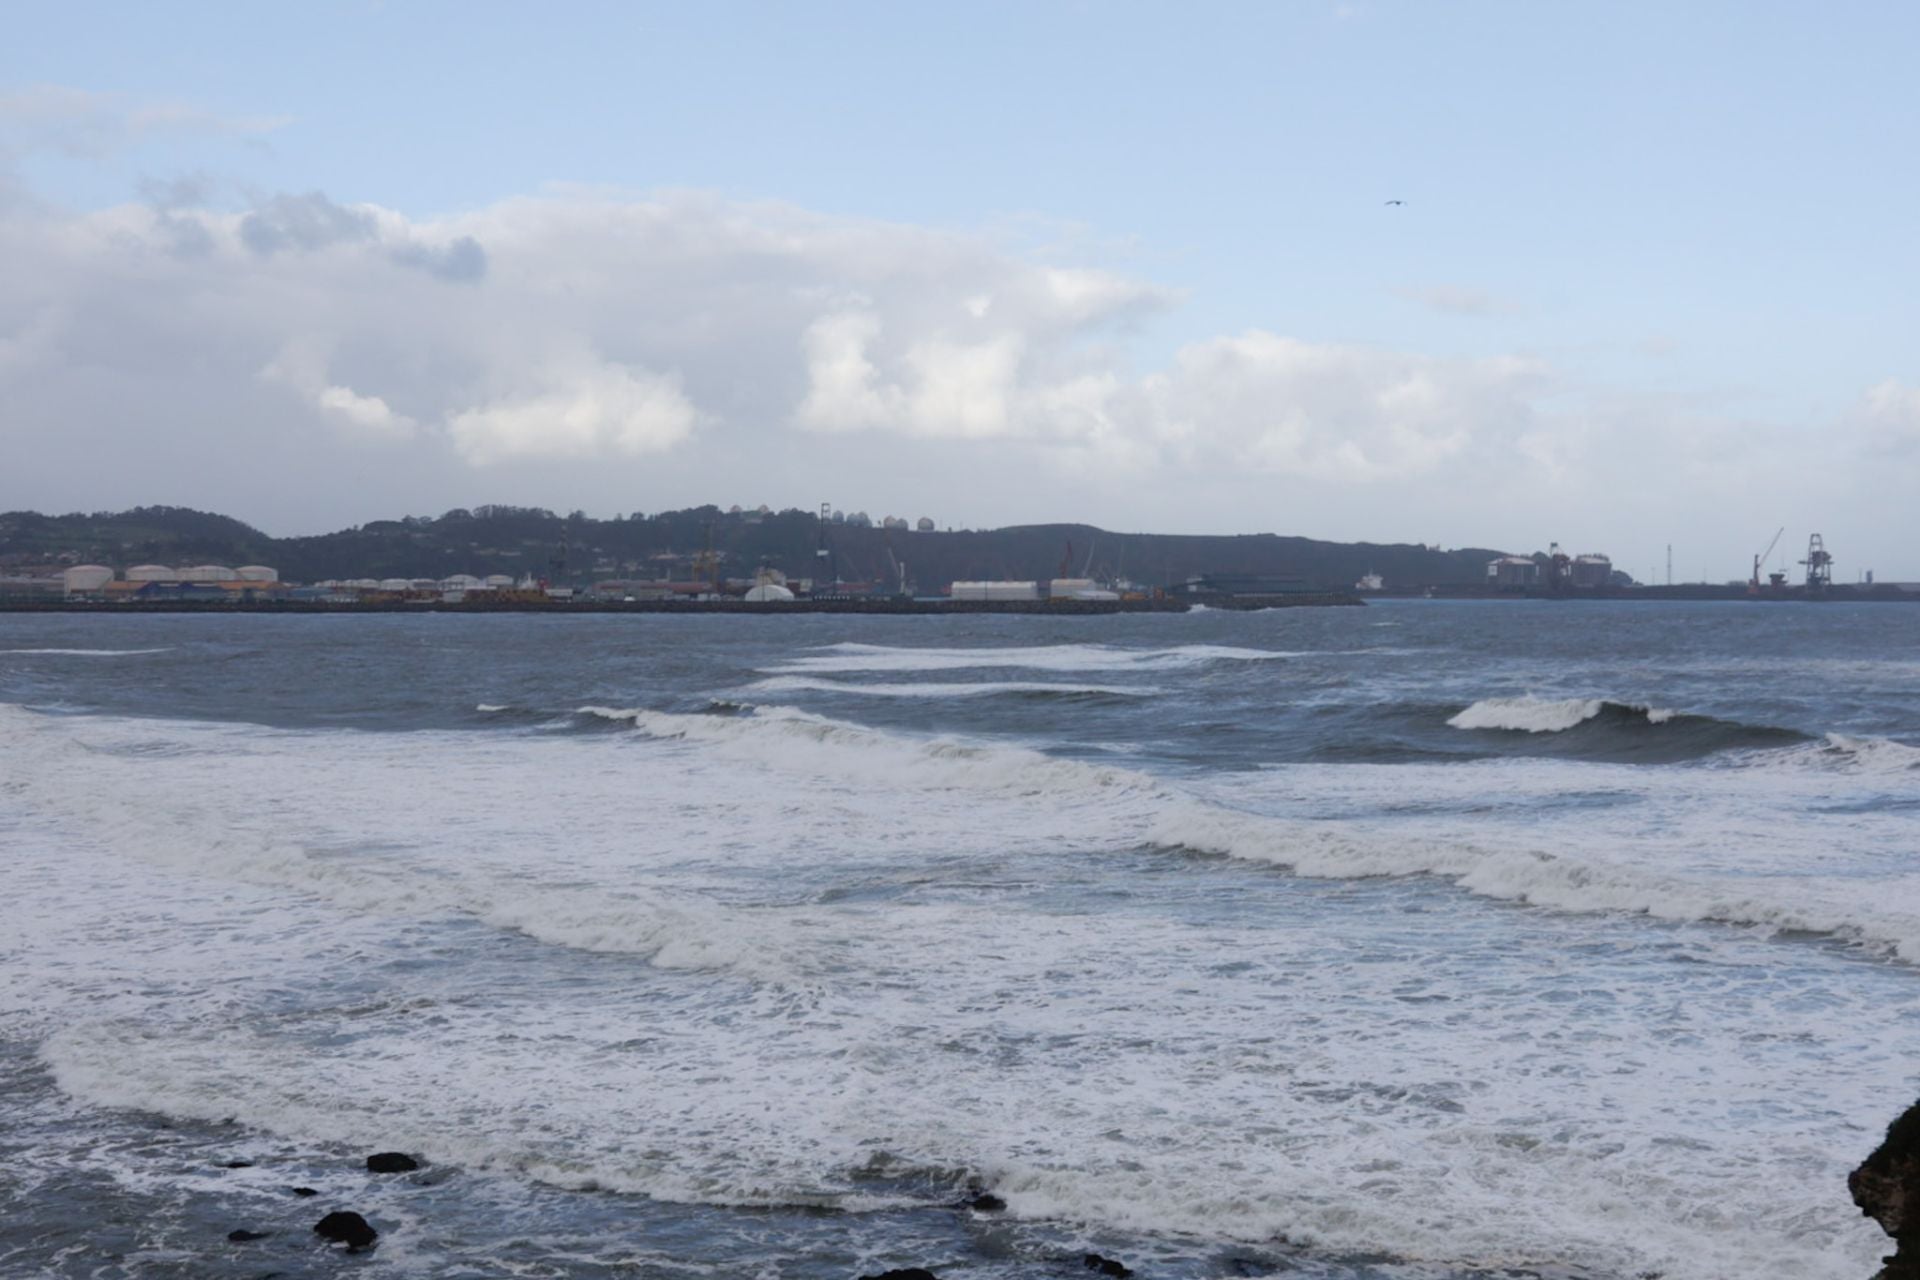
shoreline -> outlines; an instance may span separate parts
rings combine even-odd
[[[881,599],[875,600],[803,600],[776,602],[662,600],[658,601],[472,602],[422,601],[337,602],[323,601],[154,601],[150,602],[0,601],[0,613],[69,613],[115,615],[174,613],[243,613],[281,615],[450,613],[455,614],[736,614],[740,615],[855,614],[890,616],[943,615],[1015,615],[1082,616],[1145,613],[1187,613],[1195,606],[1183,600],[1101,601],[933,601]],[[1277,608],[1362,606],[1360,598],[1332,593],[1315,593],[1292,597],[1263,597],[1256,603],[1198,601],[1211,610],[1242,611]]]

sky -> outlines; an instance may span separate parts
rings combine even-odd
[[[1904,3],[1047,3],[114,5],[7,0],[0,51],[0,509],[97,510],[160,502],[227,512],[281,536],[494,501],[608,515],[703,504],[856,509],[965,528],[1072,519],[1127,531],[1244,533],[1605,553],[1642,580],[1707,580],[1741,579],[1778,527],[1787,567],[1822,532],[1842,581],[1920,579],[1920,165],[1920,6]]]

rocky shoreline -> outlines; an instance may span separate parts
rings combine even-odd
[[[1920,1280],[1920,1102],[1915,1103],[1891,1123],[1881,1144],[1848,1177],[1848,1191],[1865,1216],[1872,1217],[1895,1242],[1895,1252],[1883,1258],[1884,1266],[1874,1280]]]

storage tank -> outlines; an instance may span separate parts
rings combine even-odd
[[[1051,598],[1076,598],[1082,593],[1098,590],[1095,580],[1088,578],[1055,578],[1048,583],[1048,593]]]
[[[402,578],[389,578],[378,581],[375,585],[378,590],[400,592],[406,592],[413,589],[413,580]]]
[[[1589,588],[1606,587],[1611,581],[1612,567],[1610,558],[1602,554],[1583,554],[1574,559],[1571,570],[1571,584],[1576,587]]]
[[[154,564],[144,564],[130,567],[126,573],[126,579],[131,582],[176,581],[180,579],[176,571],[170,566]]]
[[[485,587],[492,589],[508,589],[514,586],[515,580],[511,575],[501,574],[490,574],[485,579]]]
[[[746,593],[744,599],[748,602],[792,602],[795,598],[794,593],[786,587],[772,583],[763,583],[750,588]]]
[[[235,570],[227,566],[204,564],[177,570],[178,580],[184,582],[223,582],[235,580]]]
[[[950,588],[951,598],[956,601],[1027,601],[1039,599],[1038,583],[1032,581],[955,581]]]
[[[454,574],[439,581],[438,586],[443,591],[464,591],[480,588],[483,584],[482,580],[475,576],[467,574]]]
[[[115,578],[112,568],[96,565],[80,565],[66,569],[62,574],[66,595],[86,594],[100,591]]]
[[[276,569],[260,565],[244,565],[235,570],[238,580],[253,582],[278,582],[278,574]]]

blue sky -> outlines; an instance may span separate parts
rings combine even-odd
[[[1499,451],[1440,450],[1456,462],[1379,482],[1379,469],[1309,467],[1302,522],[1264,513],[1241,453],[1186,458],[1178,477],[1196,498],[1132,503],[1138,484],[1108,475],[1068,502],[1055,482],[962,510],[930,480],[926,499],[971,524],[1049,517],[1535,547],[1540,515],[1569,514],[1563,539],[1604,545],[1643,576],[1655,547],[1678,541],[1715,577],[1731,576],[1773,526],[1816,527],[1886,575],[1920,576],[1914,519],[1892,508],[1920,440],[1920,298],[1914,266],[1920,10],[1911,5],[1388,4],[1282,5],[615,5],[9,6],[0,93],[77,89],[122,116],[163,105],[185,121],[83,146],[26,110],[0,138],[21,189],[68,219],[139,203],[157,181],[197,175],[193,204],[215,227],[283,193],[322,193],[333,206],[391,211],[429,240],[516,202],[702,192],[735,211],[779,203],[842,227],[912,228],[990,245],[1010,261],[1092,271],[1152,286],[1158,300],[1097,317],[1053,354],[1099,345],[1109,373],[1145,392],[1197,345],[1248,333],[1437,362],[1524,361],[1546,371],[1521,391],[1536,463],[1543,431],[1579,434],[1587,452],[1564,467],[1615,454],[1584,491],[1563,472],[1538,511],[1506,490],[1467,494]],[[652,350],[625,365],[681,381],[698,425],[658,451],[675,468],[701,450],[717,468],[742,449],[693,373]],[[824,474],[873,465],[895,493],[916,456],[906,447],[860,448],[905,400],[884,398],[858,431],[811,423],[847,451]],[[929,416],[910,434],[938,474],[955,439],[989,436],[1002,455],[1046,429],[946,428]],[[901,314],[875,303],[874,385],[887,389],[886,342],[919,351]],[[437,492],[513,487],[455,458],[424,487]],[[479,391],[449,391],[416,414],[420,448]],[[1341,433],[1340,404],[1314,400],[1287,430]],[[94,504],[0,482],[6,505]],[[1717,451],[1743,453],[1723,493],[1700,490]],[[1206,433],[1213,389],[1190,387],[1178,410]],[[1282,494],[1302,454],[1259,446]],[[1804,485],[1806,467],[1837,451],[1848,479]],[[314,526],[376,514],[315,504],[293,518]],[[1033,381],[1037,340],[1022,327],[1016,380]],[[661,489],[630,508],[730,497]],[[533,468],[529,487],[567,488],[564,472]],[[324,335],[337,363],[354,321]],[[1488,516],[1489,498],[1515,510],[1511,528]],[[755,499],[807,506],[812,489]]]

